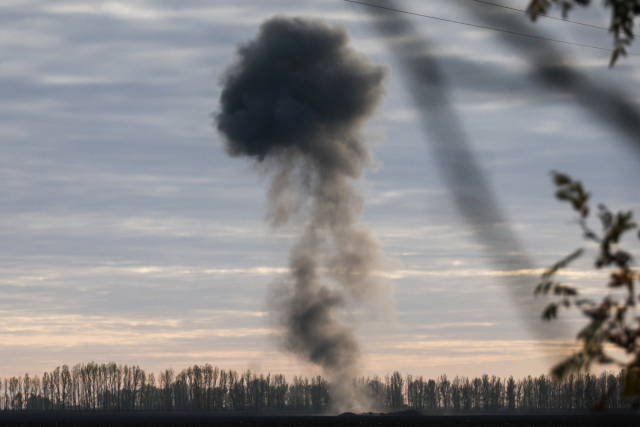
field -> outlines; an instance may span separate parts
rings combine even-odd
[[[271,414],[257,413],[253,414],[215,413],[138,413],[50,412],[0,412],[0,426],[40,427],[85,426],[98,426],[102,427],[131,426],[141,427],[152,426],[168,427],[173,426],[185,427],[216,426],[251,427],[263,426],[274,427],[297,427],[352,426],[357,427],[376,426],[380,427],[393,426],[466,427],[522,427],[553,426],[574,427],[607,426],[616,427],[640,425],[640,415],[631,413],[601,413],[596,415],[583,413],[531,413],[514,415],[506,413],[494,413],[459,415],[424,415],[414,411],[406,411],[401,413],[361,415],[345,414],[337,416],[310,416],[290,414]]]

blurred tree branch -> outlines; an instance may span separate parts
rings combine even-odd
[[[598,244],[598,255],[594,264],[596,269],[609,268],[611,271],[608,286],[612,291],[621,290],[625,298],[616,297],[615,293],[610,293],[599,302],[590,299],[580,298],[578,289],[554,280],[555,274],[583,254],[583,248],[579,249],[557,262],[543,273],[533,294],[554,294],[559,300],[548,305],[542,313],[542,319],[551,320],[557,317],[558,309],[576,307],[589,319],[587,325],[579,331],[577,338],[582,344],[582,349],[552,368],[552,375],[559,380],[563,380],[573,373],[587,371],[594,362],[600,364],[616,364],[625,369],[625,380],[623,394],[628,397],[636,397],[640,395],[640,348],[637,344],[640,333],[640,318],[633,316],[631,312],[636,303],[634,286],[639,277],[638,272],[632,266],[633,259],[630,253],[617,247],[622,237],[638,225],[632,221],[632,211],[621,211],[615,214],[602,204],[598,204],[598,216],[602,229],[602,236],[598,236],[588,225],[587,221],[591,211],[588,204],[591,195],[584,191],[581,183],[562,173],[553,172],[554,183],[557,187],[556,198],[561,201],[569,202],[578,215],[584,238]],[[622,350],[630,357],[625,361],[612,357],[608,349],[613,347]]]
[[[620,55],[625,56],[627,55],[626,47],[630,45],[634,37],[633,29],[635,17],[640,14],[640,0],[605,0],[603,5],[607,8],[611,8],[611,20],[609,28],[614,38],[614,47],[609,66],[613,67]],[[585,7],[590,4],[590,0],[531,0],[527,9],[527,11],[532,21],[536,21],[537,17],[541,15],[545,15],[551,6],[561,7],[563,16],[566,19],[570,10],[576,5]]]

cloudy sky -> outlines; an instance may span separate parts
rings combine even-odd
[[[558,355],[571,335],[543,341],[532,332],[538,319],[525,319],[505,291],[505,273],[493,269],[454,206],[432,155],[403,70],[374,26],[367,7],[338,0],[205,1],[197,0],[57,1],[5,0],[0,3],[0,177],[0,332],[1,376],[45,372],[59,365],[93,361],[136,364],[148,371],[207,363],[233,369],[312,374],[318,370],[278,349],[279,330],[265,303],[272,284],[287,273],[287,253],[296,236],[294,228],[271,229],[265,221],[265,179],[248,160],[228,157],[210,116],[218,109],[221,74],[234,57],[237,45],[254,37],[261,23],[276,14],[320,18],[349,29],[353,46],[390,70],[385,100],[364,130],[377,164],[357,185],[365,200],[362,219],[381,242],[392,266],[384,274],[393,280],[393,315],[373,313],[355,305],[347,321],[354,326],[362,348],[362,373],[369,375],[398,371],[420,375],[538,375],[549,370],[549,355]],[[553,200],[549,170],[563,170],[581,179],[596,199],[615,209],[639,208],[640,157],[628,137],[565,94],[559,94],[530,78],[534,67],[496,32],[413,16],[409,18],[434,45],[436,56],[448,79],[452,101],[473,149],[507,218],[537,269],[544,267],[582,244],[571,209]],[[633,103],[639,99],[640,59],[632,56],[607,69],[610,52],[567,45],[555,45],[567,62],[606,90],[624,92]],[[532,28],[551,38],[608,48],[612,40],[606,31],[543,19],[534,25],[521,16],[523,33]],[[402,7],[413,12],[484,25],[464,4],[472,0],[405,0]],[[565,279],[595,294],[607,273],[592,273],[588,257],[567,272]],[[574,10],[572,20],[607,27],[608,14],[595,3],[590,10]],[[569,329],[576,330],[582,319],[567,315]],[[527,0],[516,0],[508,4],[524,9]],[[627,240],[629,249],[637,248],[637,241]]]

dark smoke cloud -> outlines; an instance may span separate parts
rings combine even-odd
[[[228,155],[250,157],[265,168],[272,180],[268,197],[269,216],[274,225],[286,223],[294,217],[302,220],[302,232],[290,255],[290,281],[275,292],[274,303],[285,331],[284,344],[288,350],[320,366],[347,393],[344,381],[356,373],[360,349],[353,332],[341,319],[350,302],[376,298],[386,287],[379,274],[384,260],[380,245],[359,221],[363,201],[354,190],[353,183],[371,163],[370,153],[360,134],[361,127],[383,97],[385,70],[351,48],[345,28],[328,26],[324,21],[278,16],[263,23],[256,37],[238,48],[237,60],[227,70],[223,78],[219,112],[216,117],[217,130],[224,136]]]
[[[294,18],[276,17],[262,25],[258,37],[238,49],[239,62],[228,70],[220,101],[222,109],[216,119],[218,130],[226,136],[228,153],[233,156],[250,155],[260,161],[288,149],[307,156],[326,171],[335,171],[356,178],[369,158],[368,151],[357,134],[360,125],[372,112],[383,94],[382,80],[385,74],[383,68],[375,66],[348,46],[348,36],[345,29],[329,27],[321,22]]]

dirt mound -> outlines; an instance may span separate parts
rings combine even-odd
[[[357,414],[350,412],[346,412],[339,415],[337,416],[340,417],[354,417],[358,416]]]
[[[405,410],[403,411],[399,411],[382,414],[384,416],[402,417],[405,418],[415,418],[424,417],[424,415],[420,412],[416,410]]]

